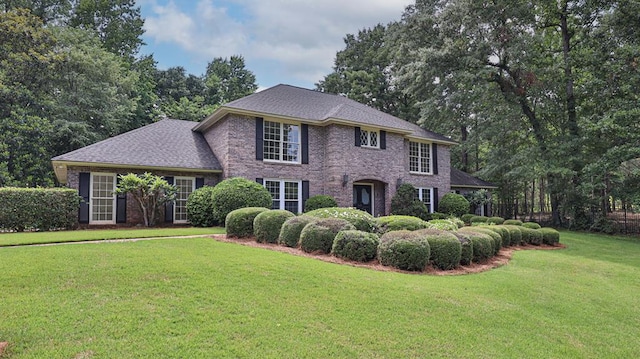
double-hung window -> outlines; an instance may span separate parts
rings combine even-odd
[[[410,141],[409,146],[409,168],[410,172],[418,173],[423,174],[432,174],[431,161],[431,143],[415,142]]]
[[[189,196],[195,189],[195,178],[191,177],[175,177],[174,184],[177,188],[176,195],[174,206],[174,223],[186,223],[188,219],[187,216],[186,206],[187,200]]]
[[[379,132],[374,130],[362,129],[360,131],[360,147],[376,148],[380,148],[379,139]]]
[[[116,197],[114,192],[116,185],[116,175],[108,173],[91,173],[90,194],[90,223],[95,224],[110,224],[115,223],[115,203]]]
[[[433,189],[431,188],[425,188],[420,187],[416,188],[416,197],[425,204],[430,214],[434,212],[433,205]]]
[[[264,160],[284,162],[295,163],[300,163],[300,126],[288,123],[274,122],[265,120],[263,124],[264,128],[263,134],[263,156]]]
[[[296,214],[302,212],[301,189],[301,181],[296,181],[273,179],[264,179],[264,185],[271,195],[273,200],[272,203],[272,209],[284,209]]]

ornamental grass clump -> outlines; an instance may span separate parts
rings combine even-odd
[[[260,207],[249,207],[245,208],[237,209],[228,213],[225,220],[225,228],[228,237],[246,238],[254,235],[253,226],[255,217],[261,213],[269,210],[268,208]]]
[[[452,232],[452,234],[456,236],[461,245],[461,249],[460,264],[463,265],[470,265],[472,261],[473,257],[473,246],[470,237],[470,233],[458,232]]]
[[[542,234],[542,239],[543,243],[549,245],[553,245],[551,246],[558,244],[560,240],[560,232],[552,228],[547,227],[543,227],[543,228],[537,230]]]
[[[381,242],[377,234],[356,230],[345,230],[338,233],[334,240],[331,252],[334,256],[360,262],[367,262],[372,260],[376,257],[378,246]]]
[[[304,215],[301,216],[293,217],[286,220],[283,224],[281,228],[278,240],[278,243],[285,246],[294,248],[298,246],[300,238],[300,235],[305,226],[310,223],[318,220],[317,218]]]
[[[270,210],[261,213],[256,216],[253,223],[254,235],[257,242],[264,243],[277,243],[280,232],[283,224],[287,219],[295,217],[294,214],[286,210]]]
[[[402,215],[393,215],[387,216],[379,217],[375,219],[376,227],[376,232],[382,234],[390,231],[399,230],[415,230],[427,228],[427,223],[418,217]]]
[[[433,229],[422,230],[416,231],[425,237],[429,243],[430,249],[430,261],[434,267],[443,270],[450,270],[456,268],[459,264],[461,260],[462,244],[455,235],[450,232],[444,231],[439,231],[434,234]]]
[[[522,238],[521,226],[509,225],[503,225],[503,227],[507,229],[509,231],[510,237],[510,245],[512,246],[516,246],[521,244]]]
[[[312,222],[305,226],[300,235],[300,248],[307,253],[321,253],[326,254],[330,253],[335,238],[338,232],[346,230],[355,230],[356,228],[346,220],[337,218],[326,218]]]
[[[372,215],[364,211],[353,208],[333,207],[328,208],[320,208],[306,213],[306,215],[319,218],[336,218],[345,220],[354,225],[356,229],[371,233],[375,227],[375,220]]]
[[[387,266],[391,266],[402,270],[413,271],[423,271],[428,263],[430,256],[430,248],[429,243],[425,236],[413,231],[400,230],[385,233],[380,239],[381,242],[378,248],[378,258],[381,264]]]

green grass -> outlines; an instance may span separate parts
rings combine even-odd
[[[223,228],[170,227],[172,228],[147,228],[135,229],[87,230],[40,232],[0,233],[0,247],[5,246],[69,242],[86,241],[92,241],[112,239],[146,238],[153,237],[169,237],[225,233]]]
[[[333,264],[283,253],[202,238],[40,247],[0,248],[0,341],[9,341],[9,358],[329,358],[634,358],[640,351],[640,242],[600,236],[562,232],[562,240],[567,249],[547,251],[516,251],[510,264],[481,274],[444,277],[383,272]]]

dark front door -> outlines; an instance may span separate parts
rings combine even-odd
[[[373,215],[373,206],[372,185],[353,185],[353,207],[367,212]]]

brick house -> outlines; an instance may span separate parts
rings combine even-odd
[[[238,176],[254,180],[264,185],[274,197],[273,207],[302,213],[305,200],[310,196],[324,194],[333,196],[340,206],[354,206],[378,216],[389,214],[391,199],[399,185],[406,182],[419,189],[418,194],[432,212],[436,210],[439,197],[452,190],[449,147],[456,143],[446,137],[341,96],[333,95],[287,85],[279,85],[226,104],[199,123],[166,119],[53,158],[52,162],[58,181],[78,190],[84,200],[79,211],[79,223],[92,224],[141,223],[140,215],[131,198],[112,195],[119,174],[149,172],[163,176],[178,187],[178,199],[165,210],[165,222],[186,223],[186,199],[193,190],[204,185],[214,185],[223,179]]]

